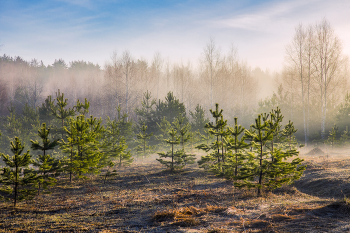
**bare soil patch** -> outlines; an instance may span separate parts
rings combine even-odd
[[[324,152],[318,147],[317,147],[313,149],[306,154],[309,155],[323,155],[326,153]]]

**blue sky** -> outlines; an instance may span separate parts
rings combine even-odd
[[[109,60],[114,50],[121,54],[127,48],[135,58],[141,58],[151,59],[157,51],[164,58],[174,62],[185,62],[190,61],[194,64],[198,62],[204,47],[212,36],[223,53],[227,52],[231,44],[238,48],[239,57],[244,60],[253,67],[258,66],[263,69],[280,70],[284,62],[285,47],[292,39],[295,27],[301,22],[305,25],[314,24],[320,21],[325,17],[330,22],[339,38],[343,41],[344,53],[350,55],[350,1],[344,0],[310,0],[276,1],[269,0],[239,1],[179,0],[145,1],[109,0],[52,0],[48,1],[22,0],[0,0],[0,54],[6,54],[10,56],[20,56],[27,60],[35,58],[42,61],[46,64],[52,64],[55,59],[61,58],[68,62],[74,60],[83,60],[98,63],[103,67],[104,63]]]

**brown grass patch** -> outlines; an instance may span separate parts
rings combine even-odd
[[[271,227],[271,222],[264,220],[249,220],[251,221],[247,221],[246,224],[248,228],[256,228],[265,229],[269,227]]]
[[[222,228],[217,228],[215,227],[210,229],[206,232],[209,233],[227,233],[230,232],[226,229]]]
[[[129,167],[119,169],[119,176],[114,179],[110,179],[104,184],[103,179],[97,176],[84,180],[80,180],[69,183],[67,178],[59,179],[58,185],[50,189],[53,194],[44,194],[31,201],[19,203],[18,207],[15,211],[8,203],[0,202],[0,232],[14,232],[18,231],[45,232],[79,231],[98,232],[209,232],[304,232],[315,231],[342,232],[346,231],[346,224],[350,221],[349,210],[349,201],[343,200],[344,194],[348,196],[346,187],[349,187],[350,160],[344,157],[340,159],[329,156],[327,169],[322,165],[323,159],[318,162],[319,157],[306,157],[308,166],[304,176],[294,186],[285,186],[273,192],[267,192],[261,197],[256,197],[256,189],[236,189],[231,182],[214,176],[205,172],[194,165],[181,172],[176,173],[164,172],[163,167],[156,163],[141,164],[141,160]],[[339,198],[334,200],[334,193],[339,193]]]
[[[205,212],[213,212],[217,213],[222,212],[228,209],[225,207],[219,206],[207,205],[204,209]]]
[[[194,207],[184,207],[182,208],[170,209],[156,212],[152,217],[153,221],[161,222],[166,221],[174,221],[173,224],[181,226],[197,226],[201,223],[200,222],[199,220],[195,218],[195,216],[202,213],[202,211],[201,210]]]
[[[292,217],[284,214],[276,214],[271,216],[271,220],[274,222],[279,222],[291,220],[293,219]]]

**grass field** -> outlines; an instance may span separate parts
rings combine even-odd
[[[154,158],[138,161],[129,167],[120,169],[118,177],[108,179],[104,185],[102,177],[92,176],[85,180],[79,180],[69,184],[68,179],[60,179],[57,186],[51,189],[52,194],[43,194],[30,201],[20,203],[17,209],[13,209],[9,203],[0,203],[0,232],[7,232],[149,232],[350,232],[350,155],[345,150],[319,155],[300,155],[308,166],[302,178],[293,185],[284,187],[269,193],[264,193],[263,197],[256,197],[256,190],[237,189],[233,187],[232,181],[222,179],[206,173],[196,165],[189,166],[181,172],[172,174],[165,170]],[[301,152],[306,154],[306,150]]]

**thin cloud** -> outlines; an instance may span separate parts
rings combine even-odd
[[[147,2],[100,0],[93,1],[77,0],[73,1],[63,0],[55,1],[40,1],[36,3],[24,4],[17,3],[0,10],[0,42],[3,46],[1,52],[13,56],[18,55],[26,59],[37,58],[47,64],[52,64],[55,58],[62,58],[67,61],[82,60],[97,62],[102,66],[115,49],[119,51],[129,49],[135,58],[142,57],[152,58],[155,51],[160,51],[164,57],[168,57],[175,62],[190,60],[196,63],[210,37],[212,35],[223,52],[227,51],[233,42],[237,47],[240,57],[247,61],[252,67],[259,66],[263,69],[267,68],[278,70],[282,65],[284,57],[284,48],[290,41],[294,33],[294,27],[300,23],[306,25],[313,24],[326,17],[335,29],[336,33],[344,42],[345,52],[350,52],[346,43],[349,37],[348,29],[350,21],[348,11],[350,3],[343,0],[325,1],[327,0],[265,1],[253,5],[248,2],[224,1],[212,2],[200,1],[164,2],[159,5]]]
[[[93,7],[93,2],[89,0],[56,0],[54,1],[66,3],[67,4],[74,5],[90,9],[94,8]]]
[[[317,4],[318,0],[307,1],[303,1],[283,2],[270,2],[263,5],[258,8],[254,7],[254,6],[245,10],[250,13],[241,13],[235,12],[233,16],[229,16],[224,19],[209,21],[208,22],[212,27],[219,28],[233,28],[249,30],[262,32],[266,30],[266,26],[270,26],[267,28],[273,28],[276,24],[276,19],[281,18],[286,18],[290,16],[295,13],[297,9],[306,8],[312,4]]]

